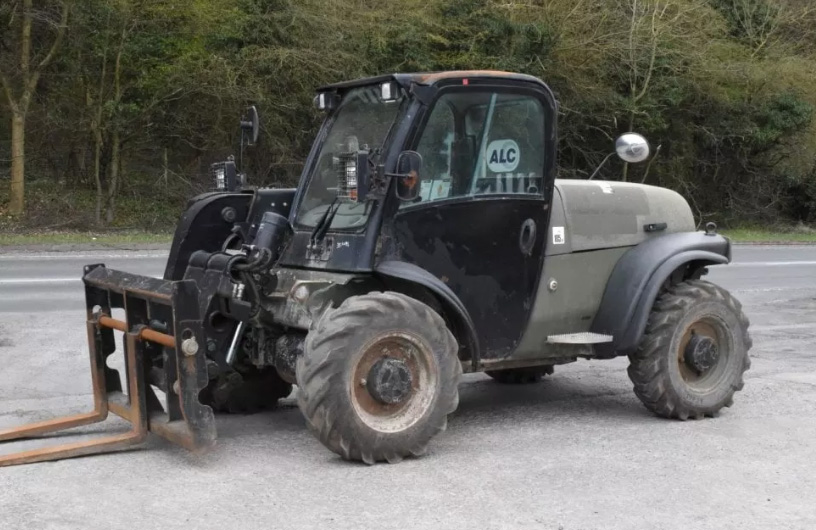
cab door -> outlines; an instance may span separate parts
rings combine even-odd
[[[476,87],[443,90],[429,109],[411,146],[423,156],[419,201],[401,205],[394,219],[394,233],[402,259],[420,266],[446,283],[462,300],[475,324],[482,358],[501,358],[511,355],[527,326],[541,274],[552,190],[554,161],[554,114],[552,101],[536,91],[494,86]]]

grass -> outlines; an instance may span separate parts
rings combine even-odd
[[[104,232],[99,233],[72,231],[62,231],[60,232],[38,232],[0,233],[0,246],[41,245],[68,245],[87,244],[105,246],[118,246],[130,244],[169,244],[172,240],[172,233],[168,232],[155,233],[138,231]]]
[[[131,187],[125,189],[117,203],[117,215],[113,223],[100,228],[94,220],[96,193],[89,188],[74,189],[50,181],[34,180],[26,185],[26,214],[21,217],[10,217],[5,210],[7,203],[7,186],[0,186],[0,247],[28,245],[78,245],[111,246],[170,243],[175,225],[183,208],[187,195],[177,190],[157,190],[148,186],[138,187],[132,182],[128,183]]]
[[[721,230],[722,234],[730,238],[735,242],[772,243],[778,244],[783,243],[816,243],[816,229],[803,226],[775,229],[751,228],[745,228],[725,229]]]

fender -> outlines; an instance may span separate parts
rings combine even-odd
[[[723,236],[701,232],[688,232],[669,234],[651,239],[631,249],[622,256],[611,273],[598,311],[591,327],[591,332],[613,335],[613,343],[596,345],[595,349],[599,357],[606,358],[618,355],[627,355],[635,351],[644,333],[651,310],[665,282],[678,270],[685,269],[684,278],[690,277],[698,270],[708,265],[725,264],[731,262],[731,242]]]
[[[445,312],[450,318],[456,329],[454,330],[461,345],[465,347],[474,369],[477,369],[480,358],[480,353],[478,340],[473,322],[465,306],[454,292],[442,281],[421,267],[410,263],[399,261],[383,261],[376,266],[374,270],[375,274],[389,278],[405,281],[428,289],[436,296],[443,305]]]
[[[223,243],[230,234],[235,222],[246,220],[253,195],[248,193],[234,193],[212,192],[199,195],[190,200],[176,227],[173,240],[164,275],[165,280],[179,280],[183,279],[190,256],[195,252],[200,250],[211,252],[219,251]],[[227,208],[234,209],[234,218],[223,215]]]

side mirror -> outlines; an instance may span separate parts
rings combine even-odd
[[[260,121],[258,112],[256,106],[252,106],[247,109],[248,115],[241,120],[241,125],[242,133],[249,133],[249,139],[247,143],[248,146],[254,146],[257,142],[259,138]]]
[[[399,200],[406,202],[412,202],[418,198],[420,191],[420,173],[423,163],[422,156],[415,151],[404,151],[399,156],[397,165],[396,184],[396,193]]]
[[[648,142],[642,135],[634,133],[627,133],[617,138],[615,146],[617,155],[626,162],[631,163],[637,163],[642,162],[648,159],[650,154],[650,148]]]

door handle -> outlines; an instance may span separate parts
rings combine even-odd
[[[519,240],[519,244],[523,255],[530,256],[532,252],[536,239],[537,225],[533,219],[526,219],[522,225]]]

